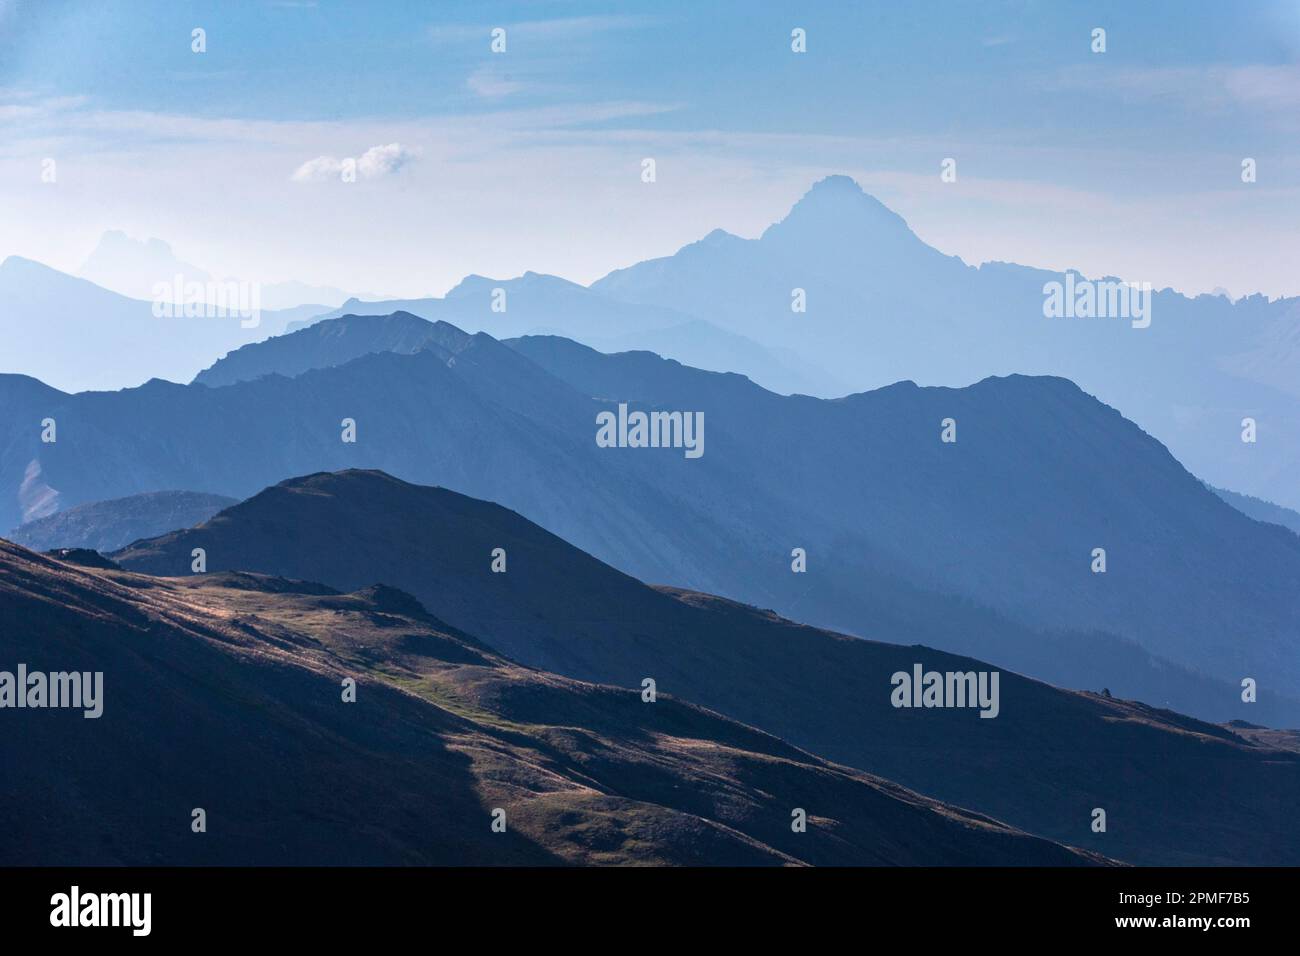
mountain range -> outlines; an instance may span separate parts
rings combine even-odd
[[[1142,276],[1093,277],[1002,262],[969,265],[928,245],[897,215],[845,176],[830,176],[816,183],[783,219],[750,240],[719,229],[665,257],[616,270],[588,286],[532,272],[508,280],[471,275],[441,298],[369,301],[353,296],[337,309],[307,305],[263,316],[264,331],[295,331],[322,317],[404,311],[500,338],[557,334],[604,351],[649,350],[700,369],[741,373],[773,391],[833,398],[906,380],[950,387],[1017,373],[1065,377],[1124,413],[1160,441],[1193,473],[1217,486],[1300,510],[1300,333],[1300,299],[1207,295],[1188,298],[1171,289],[1151,290],[1146,326],[1126,318],[1046,318],[1049,287],[1141,280]],[[139,306],[130,319],[71,278],[12,256],[0,270],[0,334],[15,344],[34,326],[43,330],[41,345],[13,352],[5,368],[69,390],[137,385],[151,375],[183,382],[222,353],[263,337],[189,322],[145,322],[141,341]],[[132,264],[175,259],[169,248],[119,237],[108,243]],[[118,368],[96,366],[103,335],[125,326],[130,346]]]
[[[1187,472],[1163,446],[1116,412],[1062,379],[1013,376],[954,390],[903,383],[834,401],[769,393],[738,375],[703,372],[644,352],[607,355],[555,337],[528,337],[507,343],[397,315],[334,319],[232,354],[187,387],[158,381],[122,392],[63,395],[22,377],[0,377],[7,452],[0,466],[0,525],[12,526],[71,506],[177,487],[242,499],[287,475],[362,466],[500,502],[626,573],[767,606],[814,624],[882,640],[921,641],[958,653],[983,654],[1067,687],[1101,687],[1211,719],[1296,724],[1300,669],[1295,656],[1300,538],[1284,528],[1248,519]],[[605,449],[595,443],[597,415],[618,405],[703,412],[707,451],[694,461],[675,449]],[[1260,685],[1257,704],[1239,699],[1246,677]],[[58,442],[41,442],[41,421],[58,422]],[[796,547],[808,556],[805,574],[791,571]],[[955,420],[956,442],[942,441],[943,420]],[[356,442],[343,442],[345,418],[356,423]],[[1097,548],[1105,549],[1106,571],[1094,574]]]
[[[618,269],[587,287],[535,272],[511,280],[471,276],[442,298],[369,302],[354,298],[323,317],[403,311],[502,339],[534,334],[559,334],[603,351],[648,350],[702,369],[739,372],[771,390],[832,398],[909,379],[923,385],[953,386],[1016,373],[1065,377],[1125,414],[1166,445],[1188,469],[1213,484],[1300,509],[1300,353],[1300,300],[1206,295],[1189,298],[1169,289],[1151,290],[1149,326],[1124,318],[1048,318],[1044,314],[1050,283],[1078,285],[1119,279],[998,262],[969,265],[926,244],[893,212],[846,176],[831,176],[816,183],[782,220],[750,240],[719,229],[665,257]],[[1257,441],[1242,442],[1244,418],[1256,420]]]
[[[1049,289],[1091,286],[1089,276],[945,256],[846,176],[829,176],[756,239],[717,230],[671,255],[618,270],[586,287],[554,276],[468,277],[441,298],[299,304],[243,329],[237,319],[157,318],[153,305],[14,256],[0,265],[0,530],[0,635],[26,666],[102,668],[123,709],[97,722],[41,713],[3,743],[6,766],[43,765],[20,787],[0,785],[0,810],[32,822],[0,860],[129,863],[348,862],[916,864],[990,863],[1297,864],[1300,850],[1293,819],[1300,778],[1300,616],[1300,300],[1148,292],[1143,317],[1047,317]],[[913,671],[1001,676],[996,720],[966,708],[900,708],[889,687]],[[82,272],[118,286],[183,264],[164,243],[108,234]],[[197,842],[185,817],[204,788],[223,839]],[[491,831],[488,813],[508,804],[509,835]],[[360,682],[358,704],[338,699],[344,677]],[[808,833],[790,829],[791,808],[808,808]],[[1088,827],[1097,808],[1112,821],[1103,833]]]

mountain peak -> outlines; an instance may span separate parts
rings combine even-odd
[[[17,255],[8,255],[0,265],[0,272],[7,272],[18,273],[36,271],[52,272],[56,271],[40,262]]]
[[[826,177],[816,182],[792,208],[786,217],[766,230],[762,238],[799,237],[816,236],[822,239],[842,240],[847,229],[862,239],[863,232],[877,238],[904,238],[919,242],[901,217],[865,191],[851,177],[836,174]]]
[[[815,194],[835,193],[849,195],[868,195],[855,180],[844,174],[833,174],[825,177],[813,184],[805,198]]]

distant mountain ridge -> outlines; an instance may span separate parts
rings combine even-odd
[[[84,548],[105,553],[119,549],[142,538],[155,537],[168,531],[189,527],[207,520],[219,511],[236,503],[235,499],[223,496],[181,491],[162,491],[77,506],[22,525],[5,535],[9,540],[33,550],[46,551],[56,548]]]
[[[444,297],[368,302],[353,296],[338,310],[308,306],[265,317],[264,332],[294,331],[321,318],[404,311],[499,339],[557,333],[606,351],[649,350],[702,369],[740,372],[773,391],[830,398],[906,380],[951,387],[1011,374],[1064,376],[1121,411],[1169,447],[1185,467],[1213,484],[1300,510],[1300,488],[1292,479],[1300,463],[1300,299],[1206,295],[1189,298],[1167,288],[1151,293],[1151,325],[1136,330],[1126,318],[1045,318],[1045,291],[1051,284],[1122,280],[995,262],[973,266],[928,246],[896,214],[846,176],[830,176],[818,182],[758,239],[744,239],[718,229],[672,254],[618,269],[587,287],[531,271],[511,280],[470,275]],[[67,282],[56,288],[14,266],[8,279],[0,267],[0,330],[13,340],[35,320],[47,330],[40,349],[12,352],[5,370],[34,376],[66,390],[122,387],[157,377],[185,381],[252,337],[184,324],[140,329],[139,311],[95,299]],[[126,358],[110,368],[95,360],[114,347]],[[1258,423],[1258,440],[1241,441],[1246,418]]]
[[[243,329],[240,317],[155,317],[151,301],[132,299],[31,260],[11,255],[0,264],[0,372],[24,374],[65,391],[109,390],[138,385],[156,377],[186,382],[214,359],[232,349],[282,332],[289,322],[321,310],[316,306],[278,311],[263,308],[258,326]]]
[[[1212,488],[1215,494],[1244,514],[1257,520],[1279,525],[1300,535],[1300,513],[1261,499],[1218,488]]]
[[[447,321],[469,332],[486,332],[499,340],[529,334],[560,334],[604,350],[648,349],[703,369],[744,373],[773,391],[821,394],[842,391],[841,383],[820,367],[785,349],[770,349],[755,342],[741,332],[723,330],[704,317],[688,315],[670,306],[641,306],[600,295],[580,285],[555,276],[527,272],[514,279],[495,279],[477,275],[468,276],[442,298],[370,301],[350,299],[338,309],[290,326],[287,331],[293,333],[320,321],[354,314],[370,315],[406,312],[431,321]]]
[[[134,299],[151,300],[157,283],[172,283],[174,275],[181,274],[186,282],[206,283],[210,281],[233,282],[239,280],[223,276],[214,276],[207,270],[178,258],[168,243],[156,238],[137,240],[120,230],[110,230],[104,233],[79,270],[79,275],[105,288]],[[334,287],[311,285],[295,281],[258,283],[261,303],[266,310],[289,310],[307,306],[319,313],[349,298],[347,293]]]
[[[398,311],[386,316],[347,316],[344,322],[319,322],[291,334],[268,340],[262,348],[243,347],[229,354],[195,377],[194,382],[211,387],[219,387],[272,374],[294,377],[310,370],[333,367],[376,352],[412,353],[424,350],[432,351],[444,360],[452,355],[441,343],[444,339],[444,330],[454,330],[456,338],[464,334],[445,323],[430,323],[410,313]]]

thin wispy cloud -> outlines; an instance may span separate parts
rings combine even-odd
[[[506,29],[508,41],[534,42],[584,38],[608,32],[641,28],[654,22],[654,18],[640,15],[605,15],[558,18],[515,22],[488,23],[472,25],[435,25],[428,30],[428,37],[436,43],[462,43],[481,38],[485,48],[490,40],[492,30],[498,28]]]
[[[1086,69],[1077,67],[1060,71],[1046,82],[1049,88],[1104,91],[1141,100],[1174,101],[1199,110],[1217,112],[1246,108],[1265,113],[1285,114],[1294,119],[1294,111],[1300,108],[1300,66],[1249,64],[1237,66],[1170,67]]]
[[[39,98],[30,90],[10,90],[0,89],[0,121],[12,122],[22,120],[36,120],[84,106],[88,101],[86,96],[63,96]]]
[[[466,82],[467,88],[477,95],[487,99],[499,99],[521,91],[526,86],[521,82],[513,79],[509,76],[490,69],[484,68],[475,71],[469,76]]]

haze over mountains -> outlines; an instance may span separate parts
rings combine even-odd
[[[674,307],[647,306],[619,301],[558,277],[529,272],[515,279],[494,279],[471,275],[441,298],[369,301],[352,298],[334,311],[295,324],[286,331],[295,331],[317,321],[352,314],[388,314],[401,311],[434,321],[447,321],[468,332],[484,331],[500,339],[531,334],[559,334],[608,352],[643,349],[705,369],[740,373],[782,393],[842,394],[848,390],[841,380],[787,348],[769,349],[740,332],[724,330],[706,319],[689,315]]]
[[[1055,839],[1137,863],[1296,862],[1300,855],[1291,815],[1300,790],[1300,756],[1250,744],[1225,729],[1131,702],[1056,689],[1003,670],[997,719],[982,719],[974,709],[907,710],[890,706],[891,675],[919,664],[938,671],[994,671],[999,663],[952,656],[926,647],[885,644],[829,633],[716,597],[673,588],[651,588],[609,567],[505,508],[438,488],[413,486],[378,472],[348,471],[283,481],[198,527],[134,545],[112,557],[126,567],[156,575],[188,575],[193,548],[205,549],[210,573],[239,568],[326,583],[350,591],[375,578],[409,590],[450,625],[477,635],[516,661],[573,677],[635,688],[650,676],[660,691],[710,708],[836,761],[877,774]],[[1092,834],[1089,813],[1102,805],[1115,823],[1107,834]],[[493,549],[505,549],[506,571],[492,571]]]
[[[185,381],[211,362],[214,356],[282,332],[291,321],[320,310],[316,306],[279,311],[263,310],[257,327],[243,328],[239,317],[156,317],[150,300],[129,298],[22,257],[10,256],[0,266],[0,371],[30,376],[49,386],[75,391],[116,389],[141,384],[156,376]]]
[[[1300,300],[1206,295],[1190,299],[1168,289],[1152,294],[1150,326],[1136,329],[1127,318],[1045,318],[1045,283],[1066,281],[1066,274],[996,261],[972,267],[923,243],[898,216],[843,175],[816,183],[783,219],[752,240],[717,230],[671,255],[618,270],[587,287],[536,272],[506,280],[469,276],[442,298],[366,302],[354,297],[334,312],[307,306],[270,318],[267,331],[295,330],[319,316],[404,311],[503,339],[528,334],[560,334],[601,350],[647,349],[703,369],[740,372],[772,390],[830,397],[910,379],[924,385],[964,386],[991,375],[1042,374],[1066,377],[1115,407],[1164,443],[1189,470],[1215,485],[1300,509],[1300,325]],[[96,330],[106,307],[85,301],[85,289],[62,288],[39,299],[5,292],[17,285],[0,270],[0,316],[8,342],[24,330],[49,327],[66,369],[25,351],[5,367],[70,390],[140,384],[147,362],[93,372]],[[240,341],[208,335],[206,362],[183,345],[195,330],[170,328],[129,352],[151,360],[150,374],[182,382]],[[174,259],[170,251],[110,234],[105,241],[133,275],[140,260]],[[1256,420],[1258,441],[1241,441],[1244,418]],[[791,311],[795,290],[801,290],[807,311]]]
[[[1217,485],[1300,509],[1300,310],[1300,300],[1203,295],[1190,299],[1170,289],[1153,292],[1150,327],[1135,329],[1128,318],[1045,318],[1045,283],[1067,281],[1064,273],[1001,262],[972,266],[926,245],[903,220],[845,176],[831,176],[815,184],[784,219],[751,240],[718,229],[672,255],[619,269],[585,289],[561,279],[529,273],[511,281],[471,276],[442,298],[367,303],[352,299],[326,317],[352,313],[385,314],[400,310],[503,338],[529,334],[560,334],[604,351],[645,348],[703,369],[741,372],[767,388],[831,398],[904,380],[927,385],[960,386],[994,375],[1022,374],[1063,376],[1115,407],[1167,445],[1186,468]],[[1259,441],[1242,443],[1242,418],[1258,421]],[[807,311],[792,311],[794,290],[802,290]],[[492,293],[505,290],[505,312]]]
[[[177,257],[169,244],[157,238],[136,240],[118,229],[105,232],[81,267],[79,275],[103,287],[135,299],[152,301],[155,287],[159,282],[171,284],[175,275],[181,274],[186,282],[235,281],[229,277],[215,276],[205,269]],[[350,296],[342,290],[327,286],[316,286],[294,281],[260,284],[259,293],[262,307],[269,310],[284,310],[308,306],[318,311],[339,304]]]

